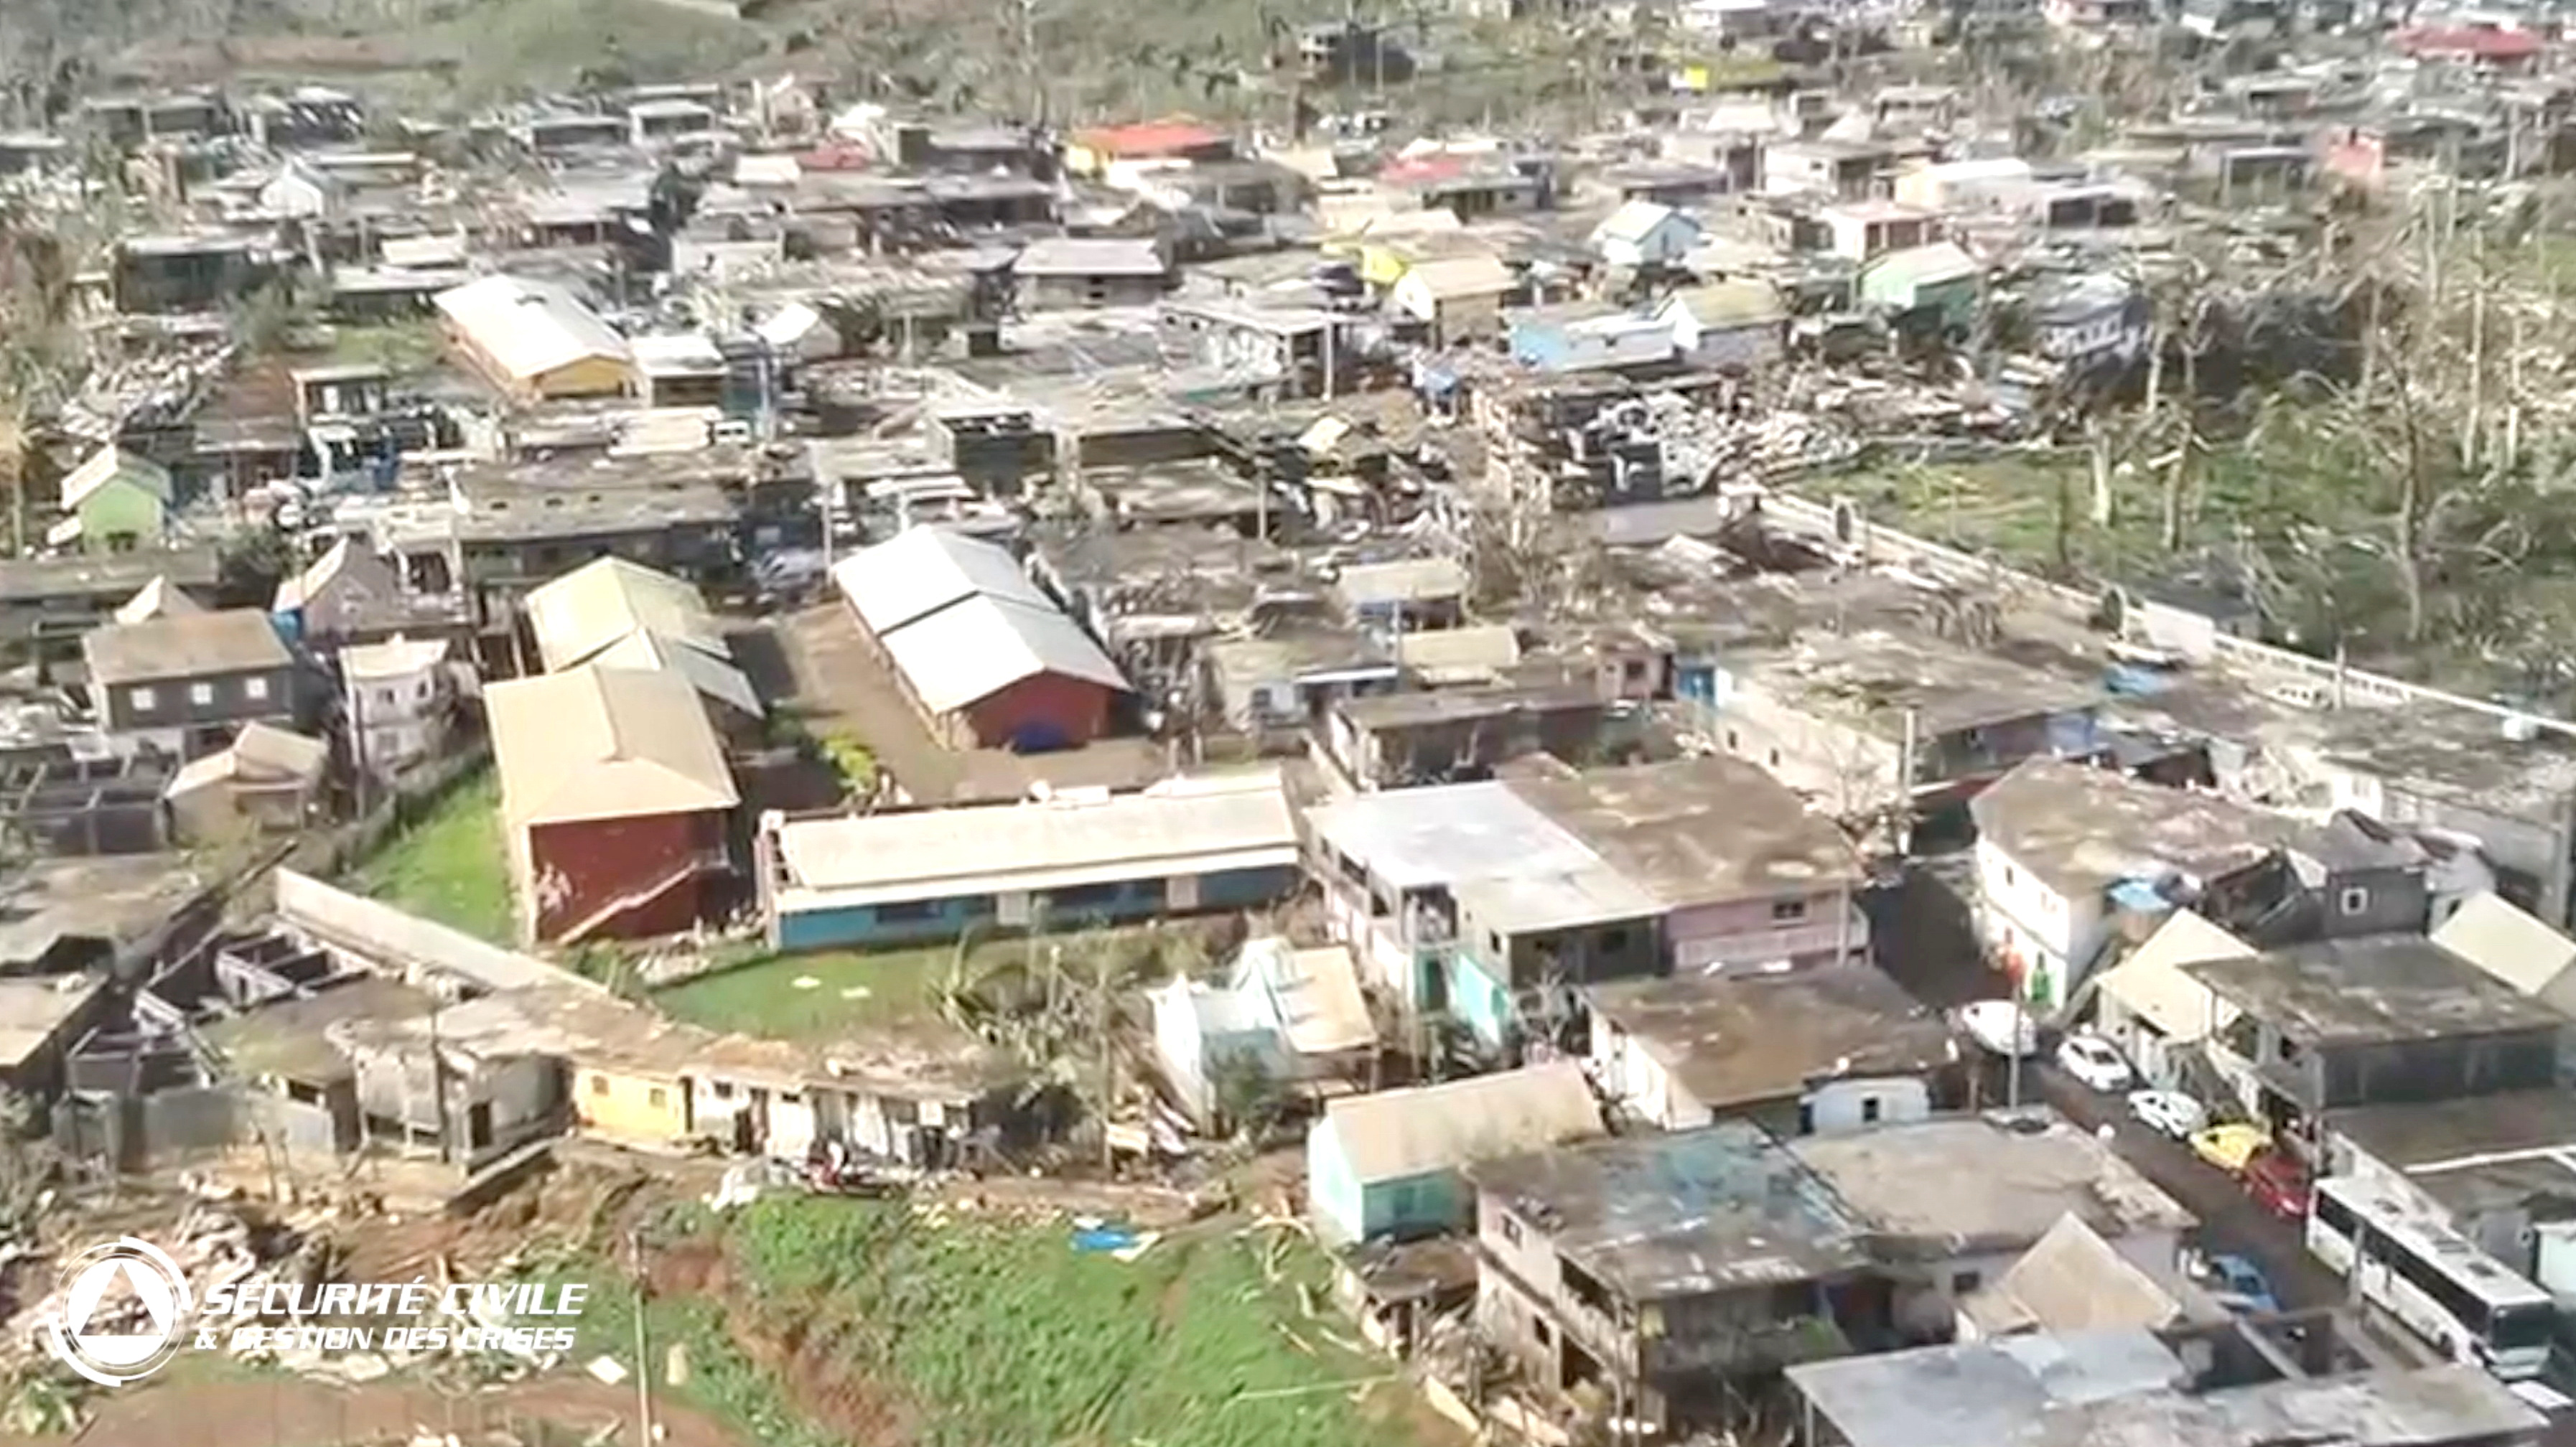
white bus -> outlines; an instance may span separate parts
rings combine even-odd
[[[2357,1289],[2359,1295],[2459,1362],[2481,1365],[2500,1379],[2514,1381],[2535,1378],[2547,1364],[2557,1314],[2551,1296],[2485,1253],[2445,1223],[2349,1176],[2318,1181],[2305,1233],[2308,1250]]]

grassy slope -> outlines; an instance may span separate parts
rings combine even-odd
[[[784,1410],[782,1385],[735,1344],[740,1337],[801,1341],[803,1362],[826,1361],[837,1376],[885,1396],[906,1422],[905,1439],[929,1447],[1043,1447],[1150,1442],[1157,1447],[1390,1447],[1403,1440],[1396,1387],[1379,1387],[1365,1403],[1339,1385],[1383,1376],[1384,1365],[1329,1343],[1326,1323],[1303,1321],[1290,1286],[1265,1280],[1256,1246],[1214,1225],[1159,1243],[1132,1264],[1072,1251],[1067,1227],[975,1220],[930,1224],[902,1204],[769,1196],[725,1222],[731,1302],[701,1295],[654,1300],[653,1327],[659,1341],[687,1341],[692,1377],[682,1391],[765,1447],[808,1447],[838,1439]],[[632,1295],[609,1289],[584,1319],[585,1348],[625,1355],[632,1331]],[[1297,1257],[1310,1285],[1321,1262]]]
[[[511,943],[517,938],[512,887],[500,822],[498,780],[488,771],[444,794],[434,811],[403,832],[352,873],[355,891],[496,942]]]

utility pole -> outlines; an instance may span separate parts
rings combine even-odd
[[[635,1325],[636,1376],[639,1432],[638,1447],[651,1447],[657,1438],[650,1388],[651,1372],[647,1318],[649,1302],[649,1288],[643,1264],[642,1233],[640,1228],[629,1230],[629,1240],[633,1274],[636,1282]]]
[[[2024,1036],[2028,1028],[2024,997],[2026,986],[2025,979],[2017,974],[2013,982],[2012,995],[2013,1010],[2007,1054],[2007,1109],[2017,1111],[2021,1106],[2024,1051],[2023,1046]]]

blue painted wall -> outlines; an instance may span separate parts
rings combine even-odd
[[[997,907],[992,896],[971,896],[927,903],[832,907],[781,914],[778,923],[779,947],[786,951],[897,945],[955,940],[970,924],[993,919]]]
[[[981,894],[934,901],[827,907],[781,913],[776,924],[780,949],[789,951],[883,946],[952,941],[970,924],[993,921],[999,911],[995,896]],[[1037,901],[1049,927],[1075,927],[1089,923],[1125,923],[1153,919],[1169,912],[1166,882],[1158,877],[1057,894]],[[1270,904],[1293,895],[1302,882],[1295,865],[1278,868],[1222,871],[1199,879],[1200,908],[1213,910],[1247,908]]]
[[[1486,1045],[1499,1047],[1507,1043],[1517,1027],[1517,1013],[1509,989],[1465,948],[1459,948],[1452,956],[1449,984],[1449,1010]]]

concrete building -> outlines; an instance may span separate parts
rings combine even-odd
[[[1354,948],[1369,979],[1415,1009],[1441,1008],[1496,1047],[1573,1013],[1573,989],[1609,980],[1858,958],[1868,944],[1867,926],[1853,900],[1861,875],[1846,840],[1758,771],[1733,760],[1703,759],[1574,774],[1381,792],[1320,806],[1306,819],[1310,870],[1324,886],[1329,928]]]
[[[2316,942],[2246,958],[2204,960],[2184,968],[2241,1019],[2209,1044],[2214,1063],[2246,1113],[2300,1152],[2314,1155],[2328,1112],[2370,1105],[2427,1102],[2544,1088],[2557,1080],[2559,1046],[2569,1018],[2491,977],[2451,951],[2419,935],[2390,934]]]
[[[1286,898],[1298,888],[1297,831],[1289,800],[1275,771],[1165,781],[1132,795],[1077,790],[1012,805],[794,820],[766,818],[756,836],[760,901],[772,943],[780,949],[813,949],[954,940],[976,926],[1025,929],[1140,920],[1201,911],[1258,908]]]
[[[2426,905],[2423,878],[2408,857],[2297,819],[2206,793],[2169,788],[2106,769],[2051,759],[2033,759],[2019,765],[1972,801],[1980,926],[1988,947],[2043,1011],[2066,1002],[2114,937],[2125,914],[2155,919],[2185,903],[2218,913],[2221,901],[2260,887],[2254,873],[2284,856],[2300,862],[2294,894],[2314,896],[2321,909],[2312,933],[2336,936],[2423,927]]]
[[[1849,1290],[1874,1276],[1865,1222],[1782,1146],[1749,1122],[1727,1122],[1684,1133],[1643,1135],[1476,1162],[1465,1173],[1476,1194],[1479,1283],[1476,1314],[1482,1332],[1548,1392],[1594,1383],[1637,1420],[1665,1424],[1675,1399],[1702,1395],[1731,1379],[1765,1375],[1787,1364],[1843,1354],[1851,1333],[1879,1329],[1865,1290]]]
[[[1777,974],[1689,975],[1595,986],[1586,991],[1592,1073],[1610,1096],[1647,1123],[1665,1130],[1688,1130],[1728,1116],[1754,1119],[1780,1135],[1820,1133],[1924,1119],[1950,1094],[1960,1055],[1947,1026],[1874,966],[1859,961]]]
[[[2001,1276],[2069,1214],[2080,1218],[2124,1260],[2162,1284],[2182,1281],[2181,1250],[2197,1219],[2095,1136],[2043,1109],[1926,1119],[1792,1140],[1787,1149],[1869,1224],[1876,1247],[1886,1260],[1896,1321],[1920,1340],[1949,1332],[1962,1299]]]
[[[441,755],[456,721],[460,690],[447,639],[409,639],[398,636],[383,642],[351,645],[340,650],[338,661],[344,688],[343,705],[357,764],[374,775],[389,778],[420,761]]]
[[[211,613],[174,614],[96,629],[82,640],[91,696],[103,728],[130,747],[148,746],[185,760],[222,749],[244,723],[264,722],[292,730],[300,720],[303,693],[295,657],[263,611],[246,609]]]

